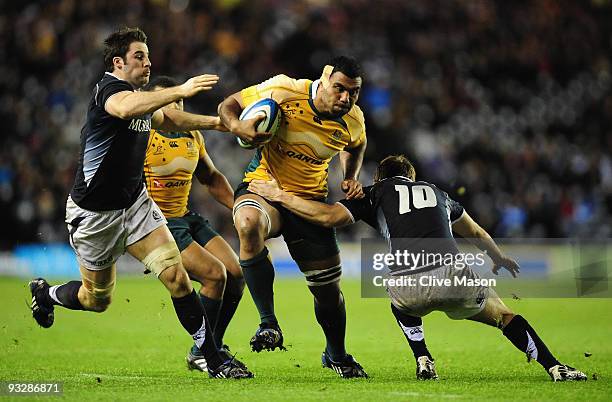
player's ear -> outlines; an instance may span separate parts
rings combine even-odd
[[[121,69],[122,69],[123,65],[124,65],[124,61],[122,57],[116,56],[117,57],[113,57],[113,64],[116,68]]]
[[[330,65],[326,65],[323,70],[322,74],[320,78],[320,81],[323,87],[324,88],[328,88],[330,84],[330,77],[333,71],[334,67]]]

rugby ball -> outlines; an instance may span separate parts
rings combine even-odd
[[[246,120],[255,118],[259,115],[266,116],[255,128],[257,132],[265,132],[275,134],[280,126],[282,115],[282,110],[276,101],[270,98],[263,98],[249,105],[244,109],[239,117],[240,120]],[[254,149],[264,144],[262,143],[256,144],[251,144],[242,140],[241,138],[237,137],[237,141],[240,146],[245,149]],[[267,143],[274,137],[272,136],[271,136]]]

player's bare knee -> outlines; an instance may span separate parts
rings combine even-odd
[[[241,241],[248,241],[252,242],[263,241],[265,233],[265,223],[259,214],[243,213],[238,216],[235,223],[238,234]]]
[[[227,279],[227,273],[224,264],[219,261],[214,261],[216,262],[212,262],[208,268],[204,281],[201,282],[203,289],[208,289],[213,293],[222,295],[226,285]]]
[[[187,273],[182,266],[177,264],[164,270],[159,277],[169,291],[172,297],[181,297],[188,294],[193,290]]]
[[[240,239],[241,243],[245,242],[250,243],[262,243],[267,233],[269,232],[271,223],[269,215],[263,207],[258,201],[251,199],[243,199],[234,205],[233,214],[234,223]]]

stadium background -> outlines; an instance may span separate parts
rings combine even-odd
[[[79,138],[91,89],[102,73],[101,42],[105,36],[120,26],[141,26],[148,35],[154,73],[184,78],[206,71],[222,76],[215,90],[185,102],[191,112],[213,113],[223,96],[277,73],[316,79],[329,56],[348,53],[362,61],[365,82],[359,103],[365,111],[369,142],[361,181],[369,183],[377,160],[390,153],[404,153],[416,162],[419,177],[435,182],[457,199],[496,237],[523,239],[509,250],[536,279],[576,257],[557,245],[572,237],[605,245],[586,255],[605,269],[602,284],[609,295],[607,266],[612,215],[612,98],[611,89],[612,3],[607,0],[527,0],[519,2],[467,0],[290,0],[216,1],[172,0],[51,0],[0,3],[0,118],[3,124],[0,152],[0,379],[63,380],[69,400],[229,400],[327,400],[494,399],[551,400],[609,400],[612,350],[609,346],[611,299],[529,298],[520,293],[506,300],[509,306],[529,318],[561,358],[600,380],[579,384],[551,384],[537,366],[520,363],[521,355],[494,330],[466,322],[455,322],[436,312],[427,318],[428,344],[435,352],[442,381],[436,384],[415,382],[411,355],[389,313],[386,299],[360,299],[358,280],[345,278],[343,288],[348,301],[348,346],[374,377],[370,382],[342,381],[319,365],[322,338],[312,313],[312,301],[301,278],[282,278],[276,283],[277,307],[290,348],[287,353],[250,354],[247,342],[258,320],[251,298],[246,295],[228,332],[227,341],[259,376],[249,384],[206,381],[197,373],[186,373],[183,359],[189,341],[178,327],[165,290],[152,278],[122,277],[111,309],[101,316],[57,310],[57,325],[47,331],[36,327],[27,307],[28,292],[24,278],[39,274],[75,278],[78,273],[63,221],[66,196],[74,178]],[[236,186],[251,155],[224,133],[206,133],[207,148],[216,164]],[[195,183],[192,202],[235,247],[236,238],[229,215]],[[375,235],[363,224],[339,230],[345,272],[359,272],[359,239]],[[282,244],[274,243],[275,264],[281,272],[296,274]],[[332,199],[340,198],[338,165],[331,168]],[[121,260],[119,267],[138,275],[139,265]]]
[[[493,236],[533,238],[609,238],[612,220],[612,106],[610,60],[612,6],[609,1],[528,1],[522,2],[455,0],[381,1],[311,1],[169,0],[97,1],[56,0],[52,1],[3,2],[0,23],[0,116],[5,134],[0,137],[0,246],[4,270],[22,272],[24,257],[33,268],[46,261],[59,269],[74,260],[66,247],[67,233],[63,220],[66,195],[72,184],[80,134],[91,89],[102,73],[101,43],[104,37],[119,26],[141,26],[149,36],[153,75],[164,74],[183,79],[204,72],[220,74],[221,80],[215,90],[186,101],[187,110],[212,114],[225,95],[278,73],[317,79],[324,63],[333,55],[349,54],[361,61],[364,69],[364,86],[359,103],[365,111],[369,142],[361,179],[369,184],[376,161],[391,153],[403,153],[416,162],[419,177],[436,183],[465,205],[467,209]],[[207,133],[207,147],[214,161],[234,185],[238,184],[251,153],[238,148],[229,134]],[[192,198],[193,209],[203,212],[222,234],[236,246],[236,237],[228,212],[219,207],[197,183]],[[341,240],[351,242],[375,234],[363,224],[340,231]],[[339,199],[337,164],[331,170],[331,199]]]

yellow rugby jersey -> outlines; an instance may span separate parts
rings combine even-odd
[[[191,187],[193,174],[200,158],[206,154],[204,139],[200,131],[193,131],[181,133],[171,133],[151,130],[144,162],[145,181],[149,194],[157,204],[166,217],[182,217],[188,211],[187,207],[188,197]]]
[[[284,75],[278,75],[260,84],[241,90],[242,102],[246,106],[262,98],[272,98],[280,105],[283,113],[283,120],[278,132],[271,141],[257,150],[254,157],[245,172],[244,182],[249,182],[254,179],[268,180],[270,175],[276,179],[283,190],[306,199],[319,199],[327,196],[328,166],[332,158],[342,150],[353,148],[364,142],[366,137],[364,117],[360,108],[355,104],[348,113],[340,118],[330,119],[320,115],[316,109],[313,102],[319,82],[303,79],[297,80]]]

